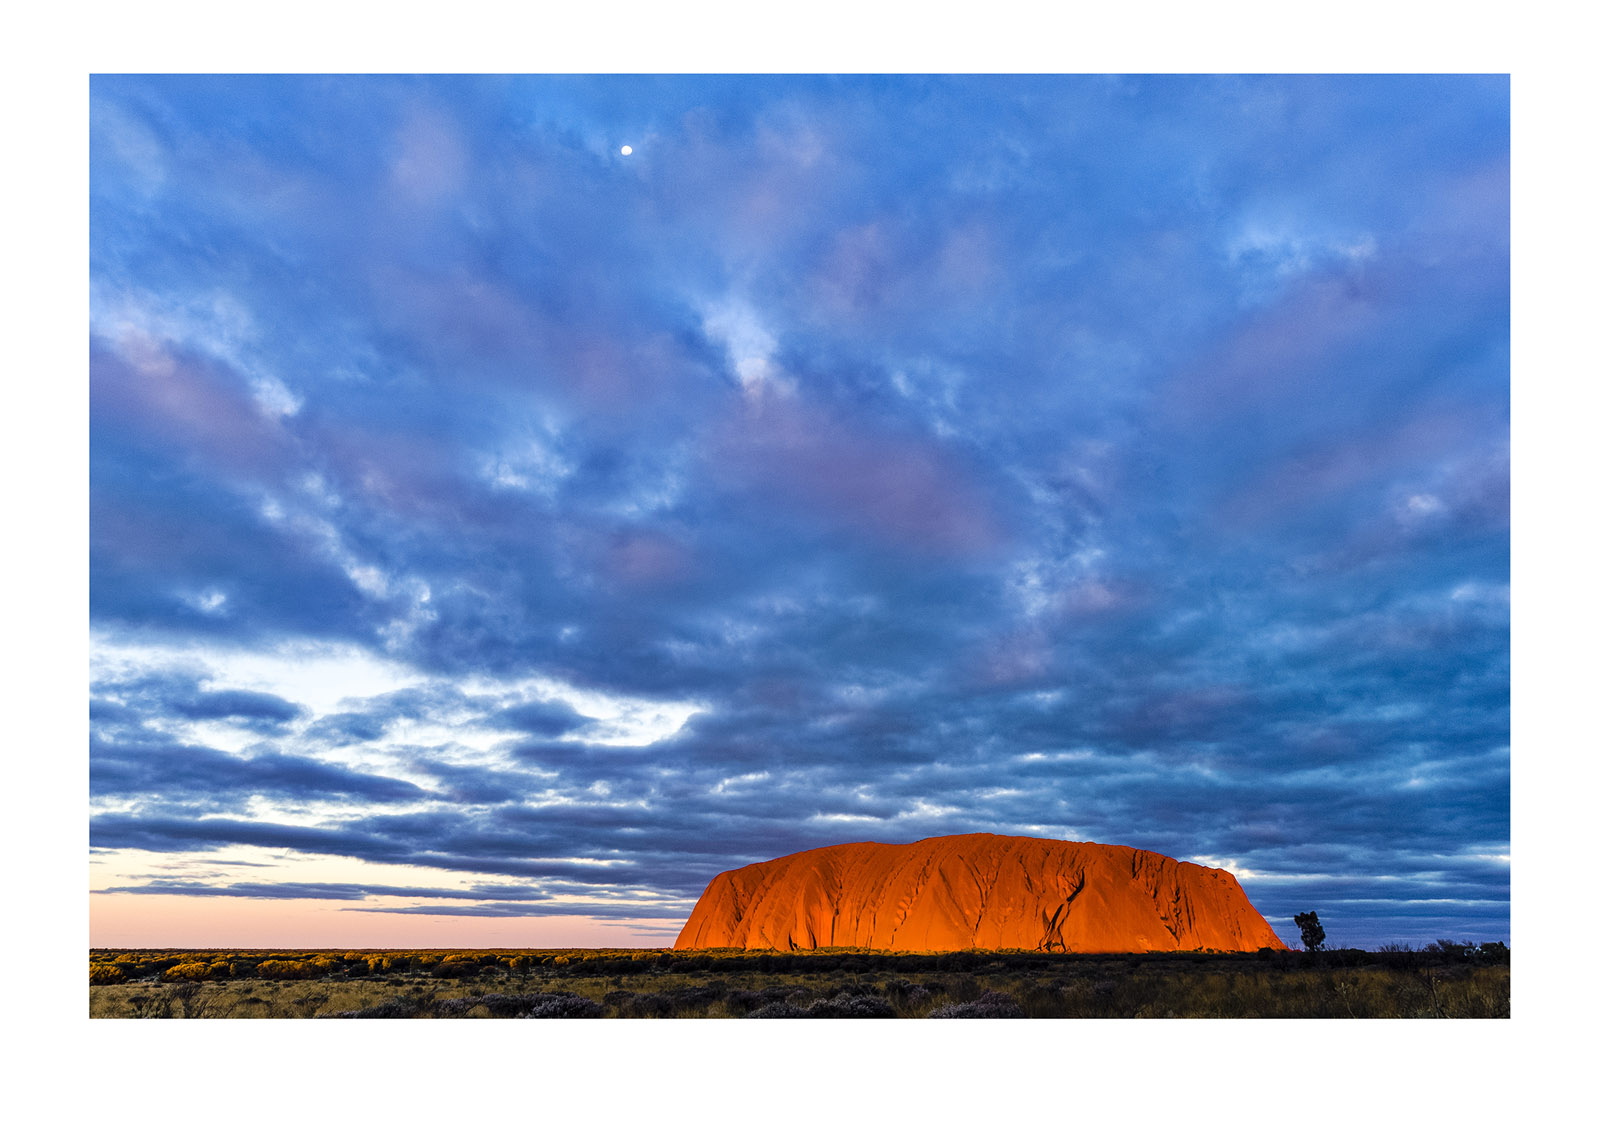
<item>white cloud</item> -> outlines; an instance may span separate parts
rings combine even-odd
[[[213,290],[182,295],[123,289],[97,284],[90,287],[90,331],[113,344],[129,362],[147,373],[155,367],[169,372],[173,363],[166,350],[174,346],[217,359],[245,379],[257,410],[268,419],[292,418],[302,410],[305,400],[275,373],[257,348],[262,336],[256,319],[243,301],[229,291]]]
[[[529,433],[494,452],[481,457],[479,465],[480,475],[493,486],[501,489],[522,491],[553,499],[563,483],[573,473],[574,467],[557,450],[555,437]]]
[[[1051,763],[1088,760],[1094,758],[1094,753],[1091,749],[1079,749],[1049,752],[1031,752],[1018,756],[1018,760],[1025,762],[1038,763]]]
[[[763,771],[755,773],[750,773],[722,779],[709,791],[715,794],[721,794],[734,790],[748,787],[769,780],[772,774]]]
[[[1246,288],[1247,296],[1254,300],[1263,299],[1276,289],[1275,284],[1285,283],[1315,270],[1339,264],[1354,265],[1372,259],[1378,252],[1376,239],[1368,232],[1349,233],[1329,230],[1280,208],[1259,210],[1242,218],[1227,241],[1225,251],[1230,265],[1246,273],[1254,282]]]
[[[758,392],[770,387],[791,392],[793,387],[773,359],[778,344],[775,337],[748,303],[732,299],[703,306],[702,327],[706,336],[724,346],[730,364],[746,392]]]
[[[903,810],[896,814],[896,819],[917,818],[938,818],[954,814],[961,811],[960,807],[933,804],[921,798],[917,798],[909,808]]]
[[[183,647],[149,644],[131,644],[104,634],[91,634],[91,678],[96,680],[126,678],[154,670],[191,670],[198,666],[209,672],[215,686],[273,694],[305,705],[319,714],[337,711],[345,700],[367,698],[423,682],[423,674],[409,667],[383,658],[357,646],[311,641],[288,642],[271,649],[250,649],[205,643]]]
[[[1425,516],[1434,514],[1443,509],[1443,504],[1435,495],[1424,493],[1419,493],[1408,496],[1404,503],[1404,509],[1407,514],[1418,516]]]
[[[251,385],[253,398],[257,406],[265,415],[282,418],[295,416],[303,408],[304,401],[275,376],[263,375],[252,378]]]
[[[220,616],[225,614],[228,597],[226,593],[215,587],[211,587],[200,592],[186,595],[184,599],[190,606],[203,613],[210,615]]]
[[[129,183],[143,196],[150,198],[161,192],[168,179],[168,154],[164,145],[155,133],[142,120],[115,104],[102,99],[91,99],[90,125],[96,153],[109,153],[129,175]]]
[[[844,813],[830,813],[818,812],[808,819],[815,821],[837,823],[879,823],[883,818],[871,815]]]

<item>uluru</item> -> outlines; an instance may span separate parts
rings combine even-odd
[[[813,849],[723,872],[711,881],[676,940],[675,947],[804,950],[831,947],[917,952],[981,949],[1016,949],[1086,953],[1128,953],[1162,951],[1287,949],[1228,872],[1125,846],[978,833],[929,838],[903,845],[862,842]]]

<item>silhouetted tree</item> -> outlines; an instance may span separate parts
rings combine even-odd
[[[1307,952],[1316,952],[1322,950],[1325,939],[1325,932],[1318,920],[1317,914],[1312,910],[1294,915],[1295,924],[1300,930],[1303,943]]]

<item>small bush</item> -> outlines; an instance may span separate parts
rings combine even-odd
[[[748,1018],[758,1019],[779,1018],[797,1018],[810,1016],[806,1009],[784,1002],[773,1002],[747,1014]]]
[[[988,991],[976,1000],[946,1005],[927,1014],[929,1018],[1020,1018],[1024,1016],[1021,1007],[1011,995],[998,991]]]
[[[528,1018],[589,1018],[601,1016],[604,1012],[602,1006],[591,1000],[575,994],[529,995],[542,999],[517,1016]]]
[[[417,1016],[420,1008],[419,1003],[411,998],[395,997],[371,1007],[332,1014],[335,1018],[411,1018]]]
[[[834,997],[813,1004],[807,1011],[807,1016],[822,1018],[891,1018],[897,1015],[893,1004],[885,998],[874,995],[840,993]]]
[[[91,985],[104,985],[119,984],[127,981],[127,975],[120,966],[114,964],[98,963],[90,963],[90,979]]]

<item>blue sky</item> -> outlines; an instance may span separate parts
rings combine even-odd
[[[91,82],[90,749],[93,934],[104,943],[247,944],[292,926],[308,945],[424,939],[486,945],[666,944],[716,871],[820,844],[981,831],[1123,843],[1228,868],[1288,942],[1294,911],[1317,909],[1333,946],[1509,937],[1509,82],[1503,77],[101,78]]]

